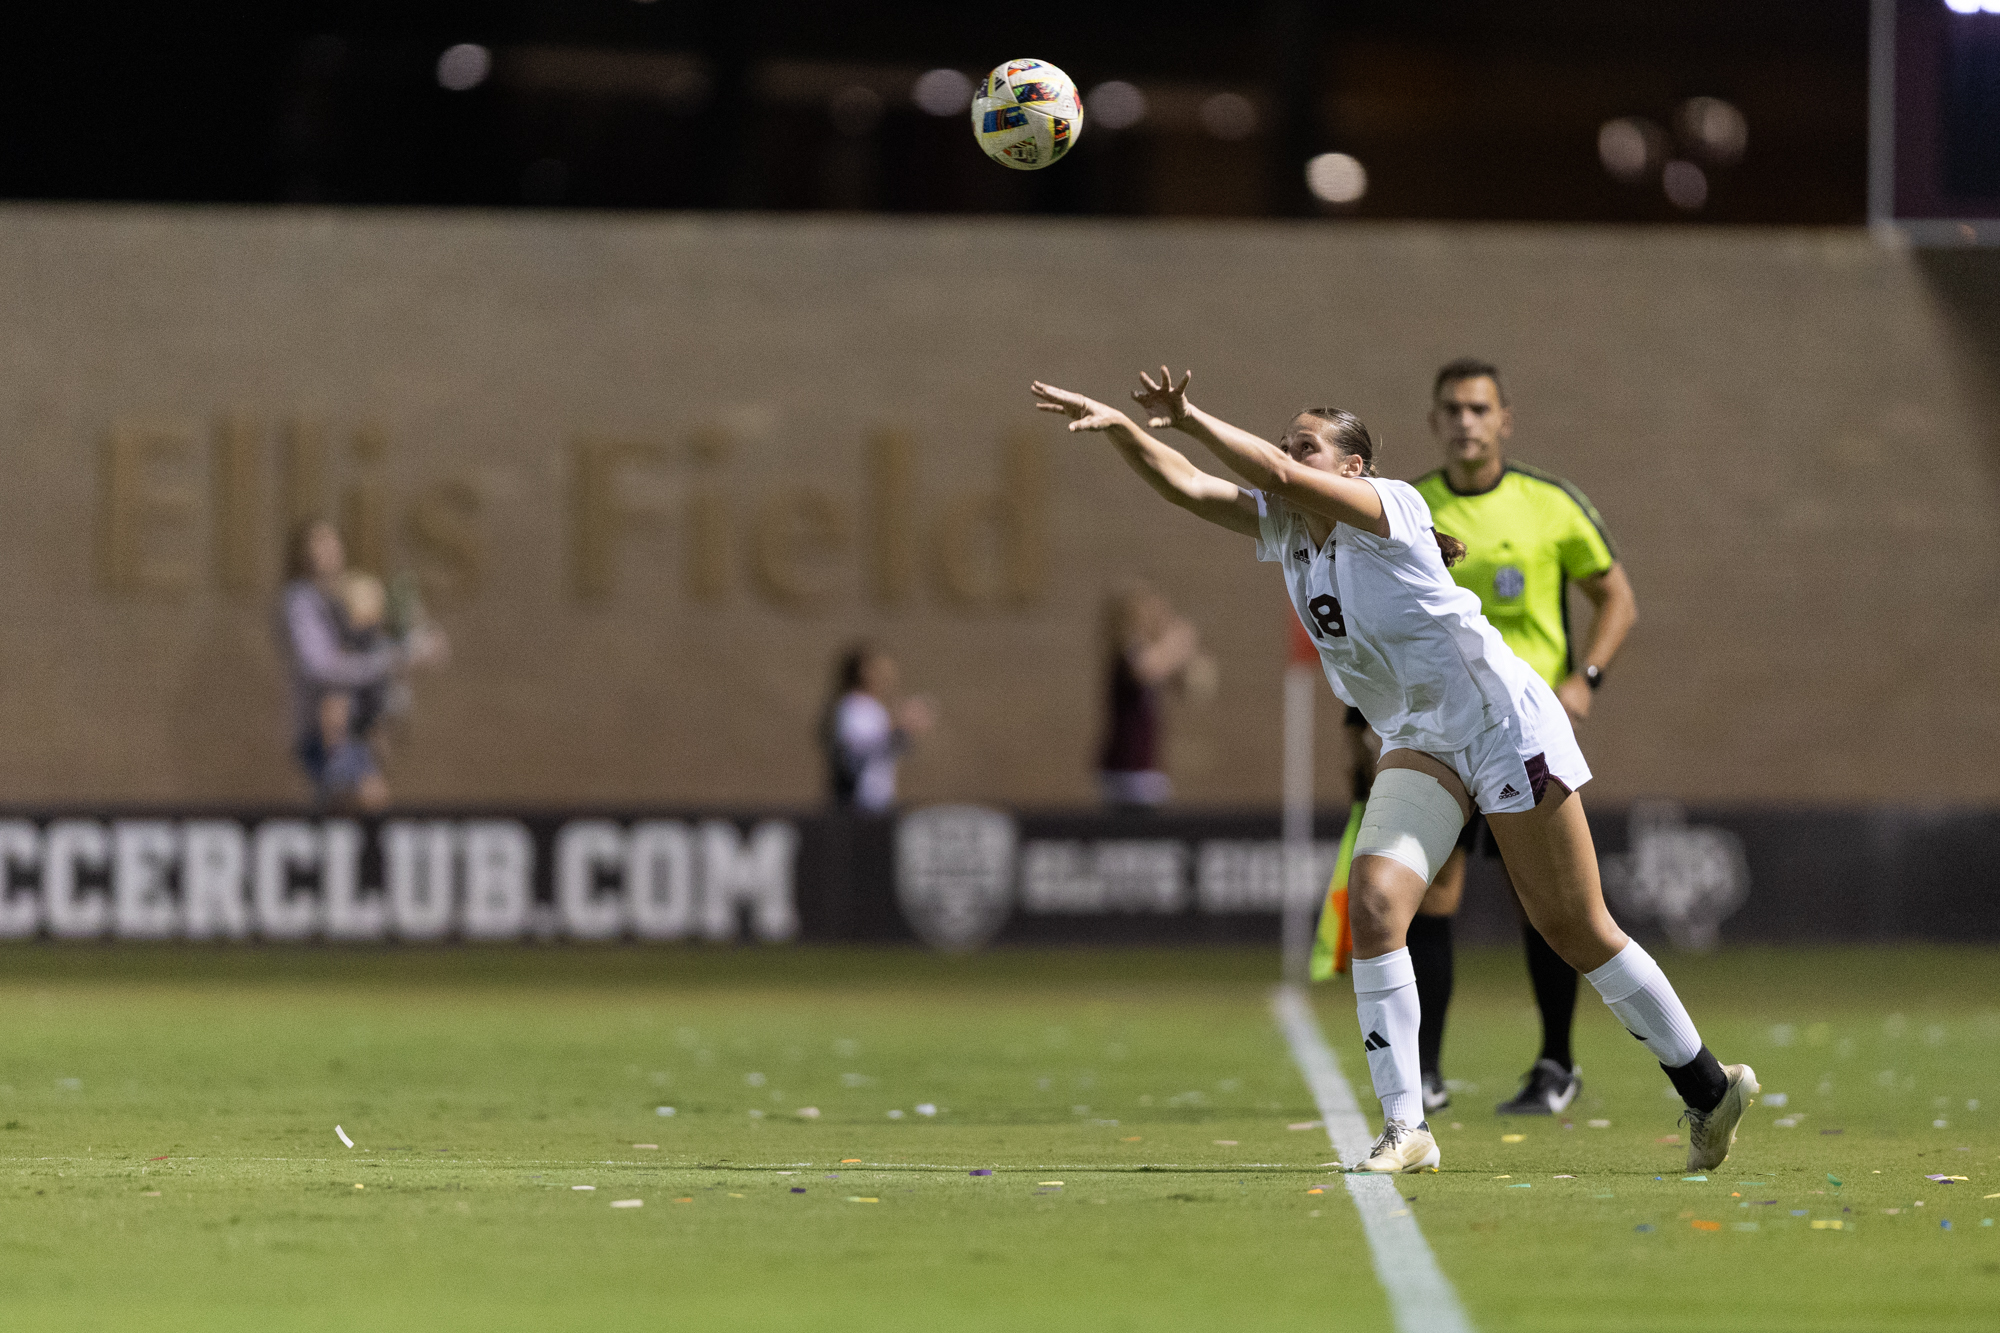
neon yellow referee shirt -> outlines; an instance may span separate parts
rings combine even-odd
[[[1428,474],[1413,483],[1431,508],[1436,530],[1458,538],[1469,548],[1465,559],[1450,570],[1457,583],[1479,595],[1485,615],[1512,650],[1555,687],[1571,673],[1566,584],[1605,573],[1618,559],[1600,515],[1581,491],[1563,479],[1510,461],[1491,490],[1462,496],[1452,490],[1442,469]]]

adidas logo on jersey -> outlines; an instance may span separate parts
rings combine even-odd
[[[1311,556],[1310,550],[1306,548],[1301,548],[1293,552],[1294,558],[1304,562],[1310,562]]]
[[[1510,783],[1503,786],[1499,796],[1503,799],[1510,799],[1517,796],[1518,792]]]
[[[1391,1043],[1378,1032],[1371,1030],[1364,1043],[1365,1049],[1369,1051],[1388,1049]]]

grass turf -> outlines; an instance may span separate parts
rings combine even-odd
[[[1316,1115],[1268,1014],[1268,952],[1012,952],[959,961],[900,951],[501,950],[362,952],[16,947],[0,950],[0,1250],[8,1324],[39,1329],[600,1328],[885,1329],[1390,1328],[1389,1312],[1322,1132],[1286,1128]],[[1586,991],[1578,1025],[1586,1091],[1565,1121],[1498,1122],[1490,1113],[1533,1053],[1533,1010],[1512,952],[1464,952],[1446,1071],[1471,1087],[1437,1118],[1446,1171],[1403,1182],[1438,1257],[1480,1329],[1987,1329],[2000,1311],[2000,1170],[2000,957],[1981,950],[1755,951],[1667,962],[1711,1044],[1728,1060],[1748,1059],[1788,1105],[1753,1109],[1736,1156],[1705,1182],[1685,1182],[1665,1080]],[[1329,1038],[1368,1105],[1350,998],[1338,983],[1317,996]]]

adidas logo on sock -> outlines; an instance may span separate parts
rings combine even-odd
[[[1499,796],[1503,799],[1509,799],[1517,796],[1518,792],[1514,789],[1510,783],[1503,786]]]
[[[1389,1049],[1390,1042],[1379,1033],[1371,1030],[1364,1043],[1365,1049],[1371,1051]]]

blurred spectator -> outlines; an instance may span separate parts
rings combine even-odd
[[[391,638],[385,618],[387,600],[379,580],[347,571],[344,544],[335,526],[322,519],[301,524],[291,543],[281,604],[281,626],[291,677],[292,721],[296,755],[322,804],[373,811],[385,808],[390,797],[368,734],[389,706],[404,669],[442,661],[446,647],[441,633],[418,624],[402,639]]]
[[[821,741],[828,762],[832,797],[837,808],[865,813],[887,812],[895,803],[897,761],[914,740],[930,731],[936,711],[923,697],[898,699],[899,672],[895,661],[873,645],[864,643],[848,648],[837,664],[834,689],[822,719]]]
[[[1213,659],[1203,653],[1195,627],[1177,614],[1163,596],[1148,585],[1137,582],[1113,594],[1106,603],[1105,624],[1109,659],[1106,732],[1099,760],[1100,790],[1107,805],[1122,810],[1154,810],[1171,799],[1171,783],[1162,766],[1162,690],[1175,686],[1202,700],[1213,695],[1217,675]]]

